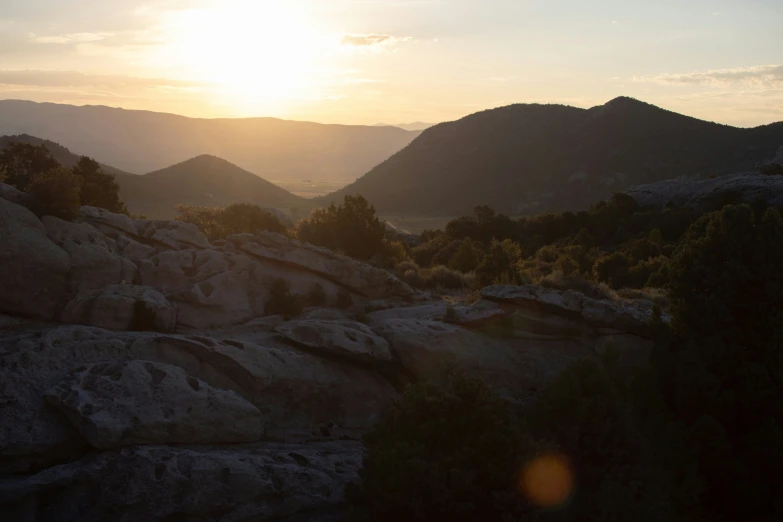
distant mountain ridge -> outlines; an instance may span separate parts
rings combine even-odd
[[[268,208],[284,209],[290,213],[292,209],[308,209],[312,207],[312,203],[281,188],[221,158],[208,155],[201,155],[194,158],[142,176],[126,175],[117,177],[121,196],[132,212],[144,215],[151,219],[170,219],[177,215],[174,206],[180,204],[203,206],[219,206],[224,207],[234,203],[245,202]]]
[[[377,127],[381,127],[388,126],[395,127],[410,131],[422,131],[436,124],[421,122],[411,122],[413,123],[395,124],[391,124],[381,123],[374,125]]]
[[[584,209],[593,203],[636,185],[681,177],[695,178],[752,170],[756,163],[771,158],[783,141],[783,122],[749,129],[735,128],[677,114],[631,98],[621,97],[589,110],[560,105],[518,104],[475,113],[457,121],[439,124],[425,131],[407,147],[348,186],[317,201],[322,204],[340,200],[346,194],[362,194],[384,214],[441,216],[465,214],[477,205],[487,204],[502,212],[516,214]]]
[[[297,217],[312,208],[312,202],[291,193],[223,159],[207,155],[202,155],[146,175],[129,174],[107,165],[102,165],[103,171],[114,175],[120,189],[120,196],[132,214],[143,215],[150,219],[171,219],[177,215],[174,205],[221,206],[244,202],[256,204],[262,207],[282,210],[289,216]],[[13,141],[37,145],[44,145],[63,166],[73,167],[81,156],[54,142],[27,135],[15,136],[0,136],[0,152]]]
[[[127,110],[102,106],[81,106],[13,100],[0,100],[0,134],[27,134],[50,140],[123,170],[137,174],[157,170],[201,154],[217,156],[268,179],[285,180],[354,180],[410,143],[419,133],[398,128],[349,125],[333,125],[268,118],[202,119],[156,112]]]

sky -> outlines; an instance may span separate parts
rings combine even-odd
[[[783,120],[783,0],[774,0],[256,0],[0,0],[0,99],[22,99],[82,105],[101,105],[175,113],[195,117],[233,117],[266,116],[331,123],[360,124],[450,121],[480,110],[517,103],[559,103],[588,108],[625,95],[706,120],[747,127]]]

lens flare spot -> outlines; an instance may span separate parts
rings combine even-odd
[[[520,486],[522,491],[531,502],[540,507],[545,507],[549,508],[563,505],[568,501],[573,491],[574,479],[568,460],[562,455],[544,455],[533,460],[526,465],[522,471],[520,479]]]

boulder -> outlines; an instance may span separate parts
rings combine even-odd
[[[76,371],[46,393],[47,400],[59,408],[93,448],[108,449],[139,444],[208,444],[253,442],[262,439],[264,428],[262,415],[257,408],[233,392],[219,389],[189,375],[179,367],[157,362],[135,360],[124,362],[109,362],[93,364]]]
[[[92,225],[106,234],[113,233],[118,231],[135,236],[138,232],[131,218],[126,215],[112,213],[105,209],[91,206],[82,206],[80,209],[81,218],[86,222]]]
[[[347,320],[324,320],[302,319],[285,322],[277,327],[276,331],[298,345],[306,347],[324,355],[340,357],[363,363],[386,363],[394,360],[387,341],[373,332],[369,327],[359,322]]]
[[[670,203],[677,208],[687,208],[702,209],[729,198],[733,201],[741,201],[745,202],[764,201],[768,206],[783,207],[783,175],[771,176],[755,172],[748,172],[721,176],[709,179],[693,180],[672,179],[644,185],[639,185],[627,191],[641,206],[651,206],[660,210]]]
[[[229,237],[230,241],[239,249],[261,259],[280,263],[306,271],[317,273],[326,279],[367,298],[388,298],[392,297],[413,298],[415,294],[412,288],[386,271],[334,253],[328,250],[287,238],[280,234],[269,232],[260,232],[256,235],[242,234]]]
[[[154,220],[135,220],[133,223],[138,231],[138,235],[145,239],[159,243],[175,250],[198,248],[207,248],[210,246],[206,237],[195,225],[178,221]]]
[[[51,241],[67,252],[70,258],[70,282],[73,290],[102,288],[112,284],[132,283],[136,276],[136,264],[116,254],[116,244],[97,229],[88,223],[78,223],[66,221],[52,216],[43,216],[42,222]]]
[[[69,255],[50,240],[42,223],[31,211],[6,199],[0,198],[0,312],[48,320],[55,318],[67,291],[70,262]]]
[[[576,361],[597,358],[595,350],[578,339],[541,337],[524,339],[493,335],[442,322],[413,319],[391,319],[376,328],[377,333],[387,339],[395,356],[411,375],[418,379],[436,378],[451,368],[459,368],[471,376],[483,379],[502,392],[517,399],[524,399],[533,395],[555,379],[561,372]]]
[[[640,307],[636,307],[627,303],[593,299],[573,290],[564,291],[533,285],[512,286],[496,285],[482,289],[481,294],[483,299],[511,307],[510,310],[518,309],[536,311],[543,321],[554,319],[554,328],[562,327],[565,323],[570,323],[571,330],[606,328],[647,337],[651,336],[650,323],[653,311]]]
[[[357,479],[362,457],[361,443],[338,441],[325,443],[291,444],[264,444],[235,448],[182,448],[159,446],[130,447],[86,457],[82,460],[50,468],[30,477],[8,479],[0,484],[0,511],[8,521],[60,520],[135,522],[141,521],[206,520],[241,521],[317,520],[320,516],[334,515],[344,498],[345,485]]]
[[[11,202],[25,207],[32,210],[34,204],[32,196],[19,190],[13,186],[2,183],[0,183],[0,199],[5,199]]]
[[[218,274],[204,281],[194,284],[184,291],[178,292],[170,297],[177,303],[178,311],[177,324],[186,328],[209,328],[242,323],[247,321],[255,316],[249,294],[250,284],[250,274],[246,271],[236,271],[232,270]]]
[[[495,303],[486,300],[482,300],[470,305],[450,305],[443,301],[415,306],[390,308],[369,313],[368,316],[373,323],[380,323],[393,319],[416,319],[433,321],[446,320],[449,306],[453,309],[455,314],[450,322],[463,325],[476,325],[503,317],[506,312]]]
[[[61,322],[79,324],[114,330],[131,330],[170,331],[174,329],[176,322],[176,309],[161,293],[150,287],[125,284],[117,284],[94,290],[83,290],[66,305],[61,314]]]
[[[163,361],[180,366],[190,374],[214,386],[234,391],[255,405],[264,414],[267,435],[276,438],[295,439],[328,436],[359,436],[375,423],[396,395],[396,391],[388,381],[380,374],[305,353],[282,344],[274,345],[274,338],[265,333],[248,332],[247,337],[237,334],[228,339],[217,339],[203,335],[179,336],[175,335],[141,336],[129,348],[139,358]]]

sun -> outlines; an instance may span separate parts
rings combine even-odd
[[[304,12],[295,8],[291,2],[276,0],[234,0],[219,2],[205,8],[169,12],[164,18],[163,29],[167,43],[158,53],[158,62],[164,66],[171,67],[190,80],[213,85],[218,95],[237,104],[269,106],[291,98],[313,96],[315,85],[311,80],[322,48],[321,36]]]

